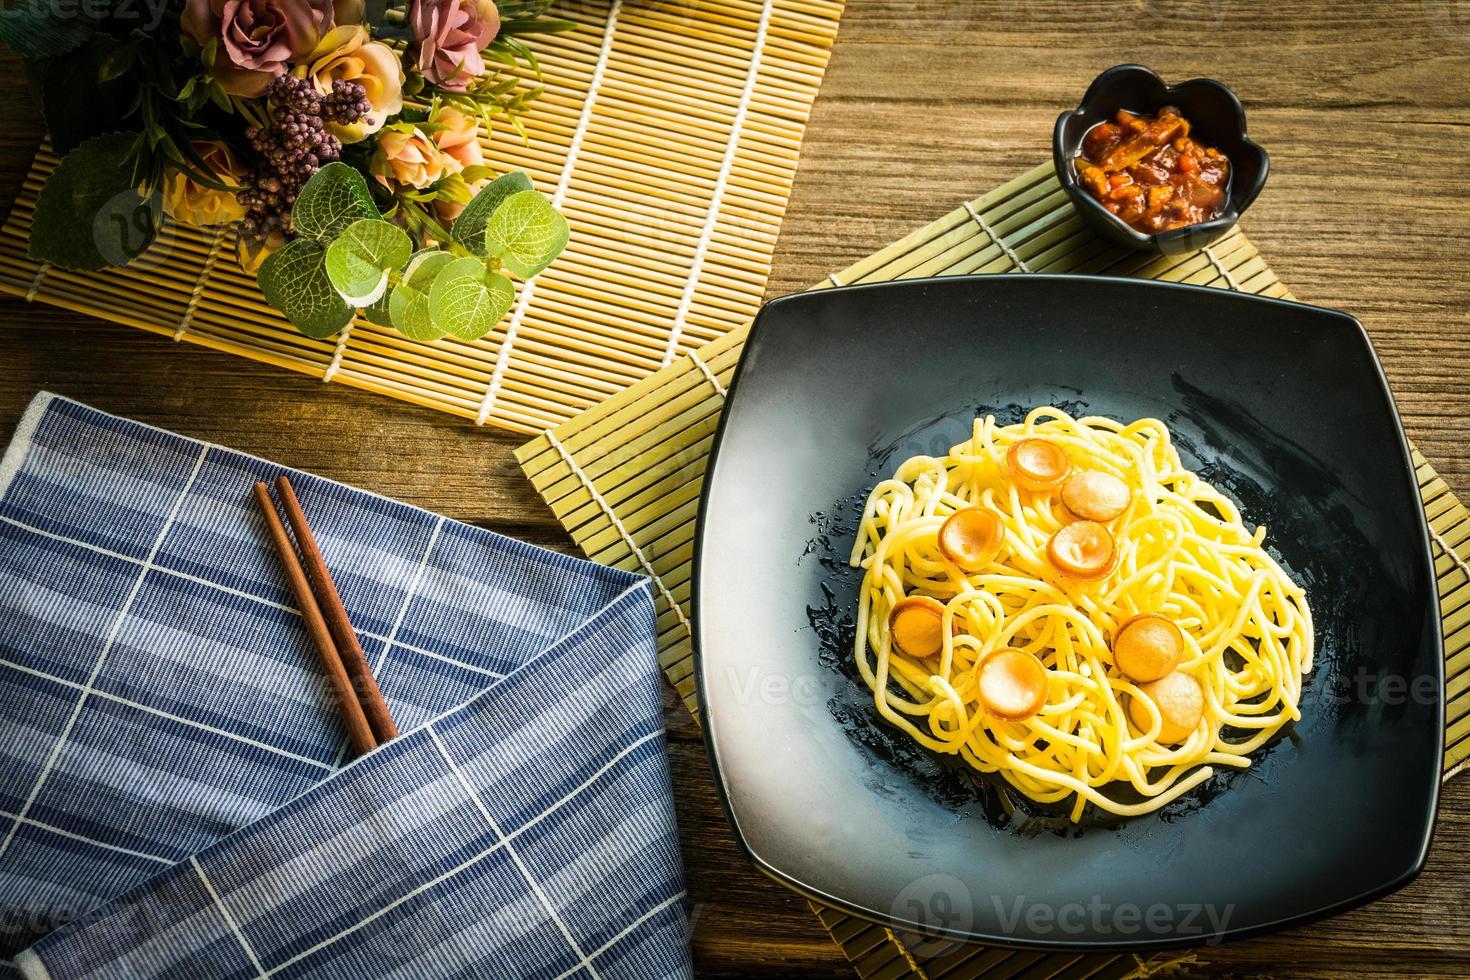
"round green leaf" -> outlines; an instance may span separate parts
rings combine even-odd
[[[302,333],[315,338],[324,338],[335,334],[350,322],[354,311],[342,299],[333,286],[325,271],[326,250],[320,243],[299,237],[289,242],[263,262],[258,273],[258,282],[268,302],[287,317]]]
[[[534,189],[528,174],[517,171],[505,174],[486,185],[470,201],[455,220],[450,234],[453,240],[463,245],[475,255],[486,255],[485,233],[488,221],[496,209],[511,195]]]
[[[292,210],[293,229],[297,234],[326,244],[331,242],[355,221],[368,218],[381,219],[364,178],[355,168],[335,160],[325,165],[310,178],[299,194]]]
[[[416,289],[427,293],[441,270],[456,259],[450,252],[434,249],[422,249],[411,258],[404,272],[404,280]]]
[[[369,322],[384,327],[393,327],[390,308],[390,300],[392,293],[392,289],[386,289],[382,295],[373,303],[361,309],[361,316]]]
[[[436,327],[464,340],[477,339],[492,329],[510,308],[515,296],[514,285],[508,278],[487,268],[481,260],[474,258],[460,258],[445,265],[435,279],[429,295],[429,313]]]
[[[333,285],[346,301],[353,306],[368,306],[376,302],[386,290],[389,271],[401,269],[409,260],[412,252],[412,240],[400,227],[379,218],[357,220],[346,227],[340,236],[328,246],[326,254],[326,271]]]
[[[429,293],[412,287],[407,281],[402,281],[388,293],[389,308],[393,326],[409,339],[420,341],[432,341],[444,337],[446,332],[435,325],[429,313]]]
[[[534,191],[521,191],[506,198],[489,218],[485,235],[487,253],[501,259],[507,269],[522,279],[527,279],[545,269],[564,248],[569,238],[569,227],[565,219],[544,196]]]
[[[424,295],[426,317],[427,292],[438,269],[455,257],[438,249],[426,248],[414,252],[402,274],[402,280]],[[392,315],[391,298],[395,290],[390,288],[374,303],[362,310],[362,314],[369,322],[386,327],[396,327]],[[413,337],[412,339],[437,339],[443,332],[436,332],[432,337]]]

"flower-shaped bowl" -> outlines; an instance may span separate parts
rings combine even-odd
[[[1072,199],[1080,216],[1092,231],[1114,244],[1135,249],[1153,249],[1168,255],[1202,249],[1228,232],[1259,194],[1269,173],[1268,153],[1248,137],[1243,106],[1231,89],[1211,79],[1193,79],[1170,85],[1148,67],[1128,63],[1107,69],[1092,82],[1077,108],[1061,113],[1054,128],[1053,153],[1057,178]],[[1211,220],[1154,234],[1139,232],[1110,212],[1077,183],[1076,162],[1085,133],[1098,124],[1110,120],[1119,109],[1151,115],[1166,105],[1176,106],[1191,124],[1192,132],[1200,141],[1223,152],[1230,161],[1230,179],[1223,213]]]

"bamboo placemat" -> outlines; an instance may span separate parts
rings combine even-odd
[[[481,341],[419,343],[359,320],[332,341],[305,338],[265,304],[253,280],[235,264],[233,233],[169,226],[150,250],[125,269],[77,274],[35,263],[25,256],[36,196],[58,160],[43,145],[0,237],[0,290],[514,430],[535,433],[561,422],[750,319],[761,301],[807,118],[835,39],[843,0],[583,0],[551,11],[583,25],[574,32],[532,38],[547,88],[524,119],[532,138],[527,146],[506,126],[485,144],[488,160],[500,170],[525,169],[570,219],[573,235],[565,253],[521,293],[506,321]]]
[[[706,460],[722,404],[746,335],[743,328],[727,334],[604,403],[522,447],[517,457],[541,494],[584,551],[595,560],[653,576],[657,585],[663,669],[691,712],[698,717],[687,613],[696,512]],[[1016,271],[1116,275],[1214,286],[1276,297],[1293,298],[1238,229],[1207,249],[1176,257],[1150,257],[1109,247],[1082,228],[1048,163],[975,200],[813,287],[935,276]],[[864,978],[1046,977],[1055,980],[1109,980],[1152,973],[1178,960],[1109,954],[1078,956],[1024,952],[907,937],[832,909],[813,908]],[[1413,459],[1433,537],[1446,643],[1448,688],[1446,778],[1470,761],[1470,515],[1416,449]]]

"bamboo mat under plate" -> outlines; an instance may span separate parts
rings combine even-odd
[[[525,116],[529,145],[504,125],[484,145],[488,162],[500,170],[524,169],[568,217],[573,233],[567,249],[548,270],[520,289],[516,305],[497,329],[478,341],[415,342],[359,319],[332,340],[306,339],[266,305],[255,283],[235,262],[233,231],[166,225],[157,242],[127,267],[90,273],[59,270],[26,257],[36,198],[58,159],[43,145],[0,235],[0,291],[51,304],[516,431],[538,432],[567,419],[750,319],[761,302],[805,127],[837,32],[842,0],[586,0],[553,9],[581,25],[576,31],[527,39],[542,65],[546,90]]]
[[[525,472],[582,549],[595,560],[654,576],[657,585],[662,666],[689,709],[697,717],[690,631],[687,616],[696,513],[707,454],[746,332],[743,328],[724,335],[635,386],[522,447],[517,454]],[[1119,275],[1213,286],[1275,297],[1293,298],[1239,229],[1206,249],[1182,256],[1156,257],[1111,248],[1082,228],[1048,163],[957,209],[812,288],[930,276],[1017,271]],[[829,908],[813,908],[864,979],[1046,976],[1055,980],[1110,980],[1156,972],[1176,960],[1112,954],[1071,955],[1024,952],[908,937]],[[1470,761],[1470,515],[1416,449],[1413,458],[1432,534],[1444,625],[1447,684],[1446,779]]]

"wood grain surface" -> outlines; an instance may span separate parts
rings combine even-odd
[[[1201,75],[1222,79],[1245,99],[1252,133],[1272,154],[1272,177],[1242,225],[1279,275],[1301,300],[1348,310],[1365,322],[1390,377],[1407,430],[1462,499],[1470,498],[1470,192],[1462,149],[1470,127],[1470,2],[1384,3],[1101,0],[995,3],[960,0],[850,0],[830,70],[812,120],[768,295],[801,288],[1047,158],[1052,122],[1103,68],[1130,60],[1151,65],[1170,79]],[[0,438],[7,436],[32,393],[43,387],[115,412],[367,488],[548,547],[571,551],[571,542],[522,476],[510,453],[518,441],[455,419],[47,307],[0,299]],[[1360,910],[1291,931],[1202,950],[1185,973],[1218,976],[1470,976],[1470,780],[1469,774],[1447,786],[1428,869],[1406,889]],[[715,796],[698,731],[670,691],[666,701],[680,827],[695,916],[695,956],[701,977],[848,977],[853,973],[802,901],[752,870],[735,846]],[[43,131],[24,94],[19,62],[0,58],[7,96],[0,109],[0,209],[8,209]]]

